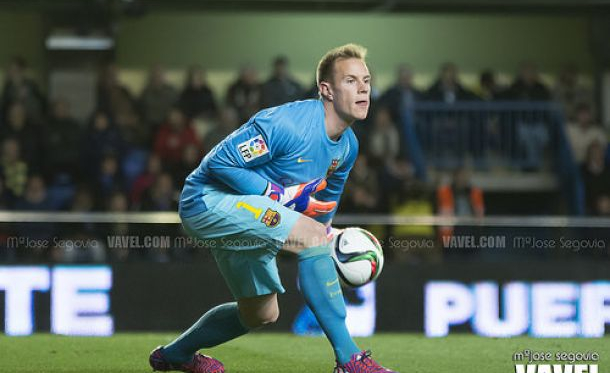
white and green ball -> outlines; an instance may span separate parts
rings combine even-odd
[[[331,255],[333,259],[340,279],[347,285],[353,287],[359,287],[377,279],[383,268],[384,261],[383,250],[378,240],[371,232],[359,227],[350,227],[342,230],[333,228],[333,238],[331,242]]]

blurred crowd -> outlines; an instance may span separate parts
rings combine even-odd
[[[280,56],[273,60],[269,77],[261,79],[257,70],[249,65],[243,66],[223,97],[215,97],[202,66],[192,66],[186,71],[183,87],[177,87],[168,82],[163,66],[153,66],[149,71],[146,85],[137,97],[119,78],[117,65],[107,65],[99,75],[96,91],[96,107],[86,124],[73,119],[69,105],[61,98],[49,101],[37,82],[31,78],[26,61],[16,56],[6,69],[0,109],[0,210],[58,211],[176,211],[179,195],[184,179],[216,144],[260,109],[299,99],[318,98],[317,86],[305,87],[291,75],[288,58]],[[574,159],[580,165],[585,188],[586,212],[592,215],[610,215],[610,173],[607,160],[607,134],[595,119],[596,109],[591,89],[581,83],[579,72],[574,66],[566,66],[556,78],[554,87],[545,84],[533,63],[523,62],[510,85],[502,86],[493,70],[482,71],[477,87],[468,87],[461,83],[457,66],[451,62],[442,65],[434,82],[426,89],[418,89],[414,84],[414,71],[407,65],[399,65],[394,83],[382,93],[373,84],[371,112],[365,123],[356,123],[354,129],[360,140],[361,151],[346,187],[341,212],[477,215],[484,214],[483,195],[472,192],[467,170],[455,170],[449,182],[431,187],[419,180],[408,157],[404,140],[402,112],[419,101],[433,101],[449,104],[464,101],[554,101],[562,106],[567,122],[567,133]]]

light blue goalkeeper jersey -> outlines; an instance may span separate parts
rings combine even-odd
[[[358,153],[358,142],[351,128],[347,129],[336,142],[331,140],[326,133],[323,103],[319,100],[307,100],[293,102],[260,111],[247,122],[212,149],[204,158],[200,164],[186,179],[179,206],[181,215],[187,218],[208,210],[202,198],[208,190],[224,190],[229,193],[247,195],[263,195],[269,181],[286,187],[310,181],[316,178],[326,177],[328,184],[327,188],[316,195],[317,199],[325,201],[339,201],[344,186]],[[331,213],[316,219],[324,223],[330,221],[336,210]]]

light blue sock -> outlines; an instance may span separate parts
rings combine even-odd
[[[308,248],[298,254],[299,266],[299,283],[306,302],[313,312],[333,347],[337,360],[342,364],[348,362],[353,354],[360,351],[350,336],[345,323],[346,311],[344,300],[334,264],[330,255],[330,250],[328,245]]]
[[[231,340],[247,333],[250,330],[244,326],[241,321],[237,304],[236,302],[219,305],[213,308],[207,312],[190,328],[175,340],[166,346],[164,346],[163,353],[164,357],[170,362],[175,363],[183,363],[191,360],[195,352],[202,348],[210,348]]]

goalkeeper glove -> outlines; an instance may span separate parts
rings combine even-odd
[[[320,201],[310,196],[327,187],[327,183],[325,179],[321,178],[317,178],[312,181],[284,188],[269,181],[264,194],[273,200],[278,202],[287,207],[310,217],[314,217],[331,212],[336,206],[336,201],[326,202]]]

